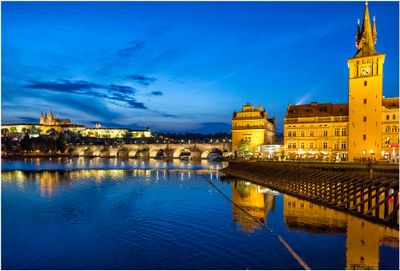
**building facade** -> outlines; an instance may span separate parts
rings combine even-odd
[[[233,113],[232,122],[232,151],[237,153],[241,146],[244,145],[248,146],[252,153],[258,152],[258,146],[268,144],[272,144],[275,142],[276,134],[276,125],[275,118],[268,118],[268,112],[260,106],[256,109],[250,104],[248,103],[242,107],[242,111]]]
[[[68,119],[60,119],[57,115],[57,117],[54,116],[51,110],[50,109],[49,113],[44,113],[46,114],[41,113],[40,118],[40,122],[39,120],[40,125],[48,125],[52,126],[65,125],[72,125],[72,122]]]
[[[399,160],[399,136],[398,131],[399,111],[399,98],[383,98],[383,64],[386,56],[377,52],[375,47],[377,32],[375,18],[371,27],[368,5],[366,3],[362,26],[358,23],[356,35],[356,42],[357,52],[352,58],[348,59],[349,79],[348,104],[333,104],[329,103],[321,104],[314,103],[303,105],[288,105],[284,126],[284,141],[287,158],[310,158],[323,160],[350,161],[359,161],[388,159],[389,160]]]
[[[324,104],[312,103],[304,105],[288,105],[288,107],[284,123],[284,141],[287,157],[293,159],[298,158],[307,159],[330,160],[346,161],[348,153],[348,104],[338,104],[326,103]]]

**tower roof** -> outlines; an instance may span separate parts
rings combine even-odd
[[[372,29],[371,25],[370,18],[368,7],[368,2],[366,2],[364,12],[364,16],[361,29],[360,29],[358,24],[356,38],[356,46],[358,50],[355,56],[356,57],[361,57],[375,55],[379,53],[375,50],[374,46],[376,42],[376,34],[377,36],[375,17],[374,20],[374,25]]]

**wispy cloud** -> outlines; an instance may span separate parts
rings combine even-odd
[[[163,92],[159,91],[151,91],[153,92],[149,93],[149,95],[158,96],[162,96],[163,94]]]
[[[130,46],[119,50],[117,54],[118,54],[119,57],[128,57],[134,55],[144,49],[146,45],[146,42],[144,41],[138,41],[136,40],[135,42],[134,40]]]
[[[147,86],[154,82],[157,79],[153,77],[149,77],[144,75],[129,75],[124,77],[127,79],[129,79],[143,86]]]
[[[148,109],[143,103],[137,101],[133,96],[137,90],[129,86],[125,86],[113,84],[109,85],[101,85],[96,83],[85,81],[74,81],[61,79],[56,81],[31,81],[27,84],[22,87],[32,89],[41,89],[58,92],[64,92],[72,94],[85,95],[106,99],[114,104],[131,108],[142,109]]]

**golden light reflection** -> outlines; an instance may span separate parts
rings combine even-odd
[[[259,188],[259,186],[247,183],[243,181],[238,181],[232,184],[232,201],[241,208],[247,211],[251,215],[263,223],[266,223],[266,219],[269,211],[274,209],[275,205],[275,195]],[[234,205],[232,205],[232,215],[234,220],[240,227],[243,231],[251,233],[263,226]]]
[[[379,269],[379,248],[382,244],[386,246],[399,247],[399,231],[356,217],[303,200],[288,195],[284,195],[284,217],[285,223],[289,229],[305,231],[315,233],[337,233],[341,232],[346,233],[346,269]]]

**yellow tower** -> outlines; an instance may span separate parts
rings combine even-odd
[[[357,52],[354,57],[348,59],[349,75],[349,142],[348,146],[349,162],[356,158],[373,158],[377,159],[381,158],[382,142],[381,120],[382,116],[382,97],[383,75],[383,65],[385,58],[385,54],[381,54],[376,51],[374,47],[377,35],[375,17],[373,21],[373,28],[371,26],[368,8],[368,4],[366,2],[363,23],[360,29],[360,21],[357,26],[356,41]]]

